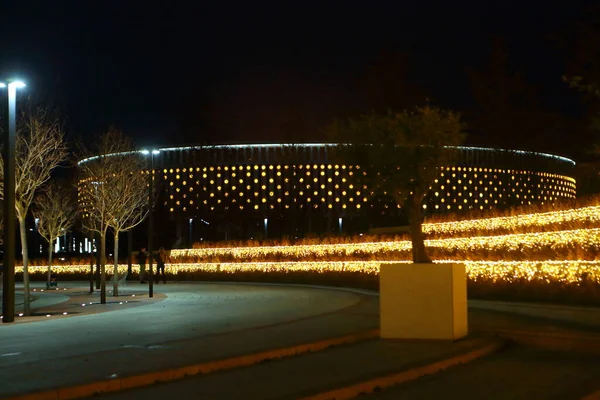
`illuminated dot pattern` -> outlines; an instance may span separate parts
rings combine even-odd
[[[291,145],[292,152],[284,145],[240,145],[161,149],[161,153],[155,157],[156,176],[163,181],[161,187],[164,192],[163,206],[171,212],[195,214],[211,211],[244,210],[251,212],[280,211],[296,208],[335,213],[341,215],[350,212],[361,213],[373,206],[371,190],[363,184],[358,185],[358,179],[366,173],[359,165],[344,165],[331,162],[327,152],[329,145],[323,144]],[[457,148],[460,153],[459,163],[453,167],[440,167],[438,177],[431,185],[425,207],[431,213],[454,212],[491,209],[519,205],[551,205],[575,201],[576,181],[571,177],[573,162],[561,157],[537,153],[464,147]],[[80,196],[80,202],[85,202],[85,196]]]
[[[221,208],[228,209],[240,208],[245,205],[254,209],[280,209],[293,207],[335,210],[339,213],[348,208],[357,209],[366,206],[373,206],[369,202],[372,196],[369,189],[355,184],[354,173],[362,173],[359,166],[330,164],[312,165],[294,165],[277,164],[259,166],[264,168],[256,169],[249,165],[201,167],[189,174],[187,182],[178,180],[175,172],[163,172],[163,178],[168,184],[167,208],[180,209],[185,206],[192,210]],[[574,179],[568,176],[541,172],[465,167],[440,168],[440,174],[431,187],[426,205],[433,212],[457,212],[463,210],[482,210],[502,207],[538,204],[545,205],[572,203],[576,195],[576,184]]]

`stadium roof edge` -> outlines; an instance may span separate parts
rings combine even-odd
[[[339,143],[290,143],[268,144],[227,144],[205,145],[182,146],[176,147],[165,147],[157,149],[161,152],[210,149],[220,149],[263,148],[273,148],[290,146],[305,147],[330,147],[337,146]],[[481,147],[473,146],[446,146],[450,148],[469,149],[486,151],[507,152],[536,155],[544,157],[558,160],[576,165],[575,161],[566,157],[546,153],[530,151]],[[98,158],[101,156],[91,156],[78,161],[77,166]],[[108,157],[120,154],[142,153],[148,150],[133,151],[118,153],[113,153],[106,155]]]

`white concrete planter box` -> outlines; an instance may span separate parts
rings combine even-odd
[[[468,335],[467,311],[466,269],[463,264],[400,264],[383,264],[380,268],[380,334],[382,338],[391,339],[445,340],[456,340]]]

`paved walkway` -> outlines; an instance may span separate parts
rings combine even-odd
[[[23,316],[23,310],[24,298],[21,285],[17,286],[15,296],[15,323],[34,322],[46,318],[49,314],[53,319],[63,317],[64,312],[67,317],[105,312],[134,307],[150,302],[164,299],[165,295],[158,290],[154,299],[149,299],[147,285],[143,286],[129,285],[123,287],[123,296],[116,298],[112,296],[112,290],[107,288],[107,301],[106,305],[100,305],[99,290],[89,293],[89,285],[75,282],[68,282],[56,288],[46,289],[44,283],[34,282],[31,286],[31,316],[27,317]],[[2,301],[0,301],[0,307],[2,306]],[[0,300],[2,296],[0,290]]]
[[[440,399],[453,397],[472,400],[487,399],[550,399],[563,400],[567,399],[578,400],[599,388],[600,368],[599,357],[519,347],[515,347],[452,369],[364,397],[365,400],[378,399],[384,400],[403,399]]]
[[[503,313],[517,314],[529,317],[542,318],[581,329],[593,330],[600,331],[600,308],[596,307],[584,307],[535,303],[502,302],[498,301],[469,300],[469,309],[492,311]]]
[[[480,347],[487,340],[480,337],[454,343],[445,342],[429,343],[401,342],[378,340],[372,340],[348,346],[342,346],[320,352],[303,355],[244,368],[231,370],[209,375],[192,377],[184,380],[99,396],[104,399],[120,399],[142,398],[150,400],[157,400],[175,397],[179,399],[235,399],[256,400],[279,399],[297,399],[334,389],[367,378],[383,375],[446,358]]]
[[[67,294],[61,289],[61,291],[53,290],[50,294],[48,290],[32,292],[30,297],[31,301],[31,309],[34,310],[62,303],[69,300],[71,293]],[[20,313],[23,311],[24,297],[22,291],[15,293],[15,309],[16,313]],[[1,294],[2,292],[0,289],[0,310],[3,303]]]
[[[371,378],[405,370],[466,351],[474,346],[475,340],[453,343],[413,343],[376,340],[259,365],[142,388],[97,396],[103,399],[121,400],[136,398],[151,400],[175,397],[182,400],[203,398],[216,400],[239,399],[257,400],[280,399],[300,399],[367,380]],[[475,399],[569,399],[578,400],[597,389],[600,376],[600,359],[596,356],[566,353],[518,347],[513,347],[461,366],[457,366],[441,372],[359,398],[372,399],[443,399],[448,398]]]
[[[571,327],[569,322],[556,324],[554,319],[535,318],[514,313],[503,313],[472,309],[469,314],[472,332],[469,339],[453,343],[426,343],[373,340],[357,344],[239,369],[116,393],[104,394],[100,398],[119,400],[131,398],[160,399],[173,395],[180,399],[210,398],[215,399],[298,399],[420,366],[462,353],[491,338],[476,331],[485,330],[507,330],[528,331],[533,334],[581,334],[580,330]],[[600,357],[594,355],[515,346],[468,364],[369,395],[367,398],[382,399],[434,399],[459,397],[469,399],[580,399],[585,395],[600,389]],[[585,335],[594,334],[590,329]]]
[[[533,334],[582,334],[581,330],[572,327],[569,322],[555,323],[556,319],[538,318],[512,313],[471,309],[469,315],[472,333],[469,339],[453,343],[423,343],[374,340],[250,367],[203,376],[198,376],[179,381],[100,396],[102,398],[118,400],[132,398],[158,399],[175,395],[180,399],[208,398],[213,399],[297,399],[361,382],[372,378],[406,370],[468,351],[477,344],[490,339],[490,335],[483,335],[482,330],[506,330],[527,331]],[[453,368],[431,376],[370,395],[366,398],[399,399],[434,399],[456,397],[471,399],[489,398],[494,399],[578,399],[600,388],[600,359],[597,355],[535,349],[515,345],[470,364]],[[595,334],[591,328],[585,335]]]
[[[2,344],[0,348],[0,397],[158,370],[253,353],[341,336],[379,327],[378,297],[369,292],[266,284],[174,283],[155,285],[156,297],[148,300],[145,286],[132,283],[122,289],[119,299],[109,297],[109,305],[97,305],[98,294],[86,294],[86,284],[67,284],[66,291],[36,292],[39,313],[53,312],[52,317],[35,317],[19,319],[22,323],[0,325]],[[170,389],[180,394],[179,398],[198,398],[198,394],[208,398],[237,398],[275,398],[274,393],[283,398],[316,391],[448,355],[472,345],[470,340],[453,344],[393,343],[376,340],[279,361],[129,392],[105,395],[116,398],[138,397],[163,398]],[[480,332],[511,329],[533,332],[600,334],[598,322],[600,310],[593,308],[548,306],[477,301],[470,301],[469,319],[473,340],[479,340]],[[516,372],[520,368],[535,371],[539,360],[517,355],[516,359],[494,359],[499,371],[514,363]],[[596,370],[585,364],[573,364],[555,355],[557,367],[589,370],[587,377],[599,377]],[[547,376],[569,378],[562,371],[549,371]],[[71,308],[67,318],[59,312]],[[68,300],[57,301],[64,296],[73,296]],[[470,373],[467,369],[463,381],[467,381]],[[100,309],[115,311],[99,313]]]
[[[378,298],[342,291],[268,285],[199,284],[169,284],[157,287],[156,291],[166,293],[166,299],[139,307],[112,312],[46,320],[44,322],[0,325],[0,334],[3,339],[0,354],[0,375],[4,379],[0,388],[0,397],[31,391],[107,378],[116,374],[120,376],[229,357],[325,339],[378,327]],[[123,290],[140,290],[134,287]]]

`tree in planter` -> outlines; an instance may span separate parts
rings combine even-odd
[[[24,308],[24,315],[30,315],[29,275],[28,270],[29,259],[26,232],[26,220],[36,192],[50,177],[51,171],[62,163],[67,158],[67,149],[63,138],[64,134],[59,120],[48,111],[41,108],[23,113],[17,131],[15,155],[16,170],[15,183],[15,205],[16,213],[19,223],[23,262]],[[4,176],[3,161],[0,165],[0,175]]]
[[[110,209],[110,216],[107,222],[114,232],[114,255],[113,296],[118,296],[118,274],[119,234],[124,231],[128,231],[134,228],[144,220],[148,214],[148,173],[139,173],[146,170],[148,164],[145,158],[139,154],[133,153],[118,156],[118,163],[122,166],[119,173],[115,175],[111,181],[111,189],[108,194],[111,199],[110,201],[113,205]],[[134,147],[123,137],[123,144],[131,148]],[[152,179],[154,179],[153,171],[147,171],[152,175]]]
[[[466,137],[463,131],[465,127],[458,114],[435,107],[417,107],[414,111],[392,112],[385,114],[369,114],[343,121],[336,121],[326,129],[329,136],[339,144],[334,151],[334,157],[350,165],[356,165],[356,182],[375,195],[392,197],[398,205],[404,207],[407,212],[412,242],[413,263],[431,263],[424,244],[424,237],[422,232],[423,210],[422,205],[430,186],[439,173],[438,167],[453,164],[457,151],[448,147],[462,144]]]
[[[35,197],[35,207],[33,211],[34,216],[39,219],[38,226],[38,231],[43,238],[48,242],[48,258],[47,281],[47,288],[50,288],[51,284],[53,245],[54,241],[66,232],[74,223],[77,212],[77,204],[70,191],[70,188],[60,183],[51,182],[46,189]]]
[[[84,229],[98,233],[100,241],[100,299],[102,304],[106,304],[106,238],[109,227],[116,225],[114,218],[118,218],[121,222],[119,226],[126,226],[123,220],[123,204],[131,200],[119,196],[124,192],[117,193],[125,178],[137,181],[138,177],[134,177],[134,173],[147,178],[142,169],[132,170],[141,166],[140,160],[144,160],[143,155],[136,151],[132,142],[118,131],[112,128],[101,136],[93,151],[84,151],[89,157],[79,162],[79,203],[82,209],[82,222]]]

